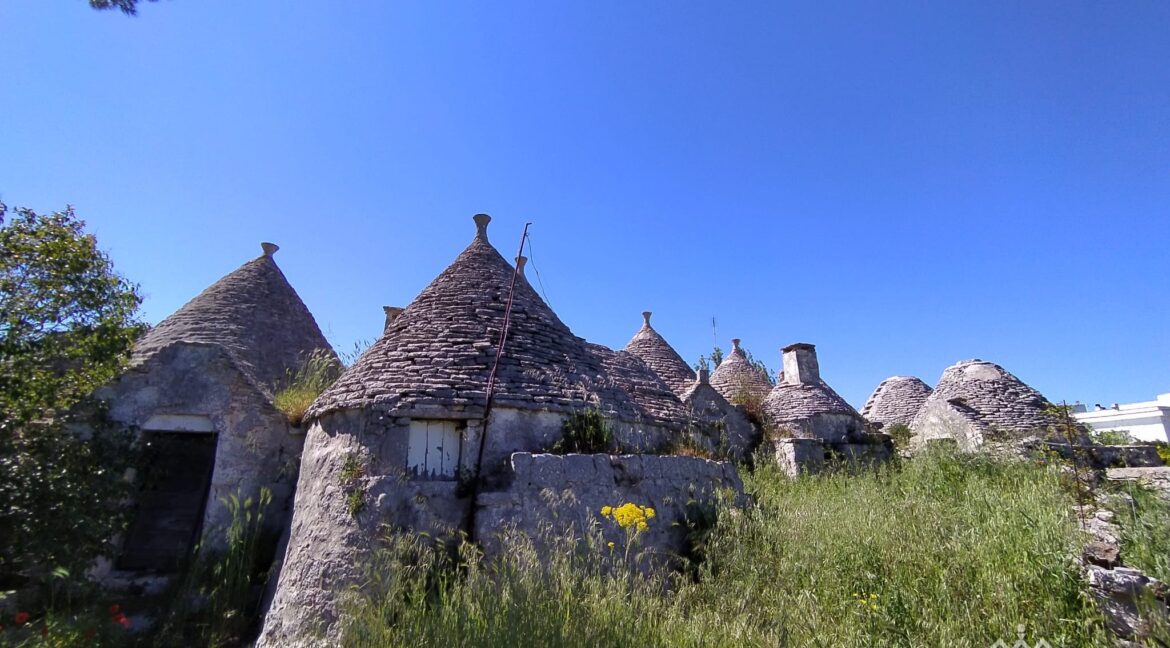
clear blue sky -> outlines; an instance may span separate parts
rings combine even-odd
[[[46,211],[73,203],[125,275],[142,284],[147,320],[157,322],[219,277],[258,254],[261,239],[281,244],[277,260],[339,351],[380,332],[383,305],[405,305],[472,239],[474,212],[492,213],[491,240],[511,258],[524,222],[533,221],[534,262],[553,308],[579,336],[622,347],[641,324],[640,310],[654,310],[656,326],[688,360],[710,351],[714,315],[723,347],[734,336],[775,368],[781,345],[803,340],[818,345],[824,378],[856,406],[887,375],[913,374],[933,384],[947,365],[974,356],[998,362],[1052,398],[1098,402],[1145,400],[1170,389],[1170,2],[735,2],[324,2],[175,0],[143,5],[138,18],[90,10],[82,0],[4,0],[0,5],[0,199]]]

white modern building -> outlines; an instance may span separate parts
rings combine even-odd
[[[1114,404],[1108,407],[1097,405],[1090,409],[1073,413],[1077,421],[1089,425],[1094,431],[1126,431],[1136,439],[1142,441],[1170,441],[1170,393],[1156,395],[1157,400],[1127,404]]]

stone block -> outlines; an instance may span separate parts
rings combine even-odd
[[[825,450],[823,442],[818,439],[792,438],[788,439],[781,439],[775,442],[775,458],[782,471],[789,476],[796,476],[802,473],[814,474],[823,470],[825,459]]]

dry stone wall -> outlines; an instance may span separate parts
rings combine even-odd
[[[570,533],[580,537],[594,529],[600,532],[602,541],[614,542],[616,547],[624,549],[626,532],[600,512],[603,506],[617,507],[628,502],[654,509],[656,513],[645,532],[639,535],[637,549],[646,552],[647,563],[671,563],[686,547],[686,520],[689,506],[714,504],[717,491],[724,490],[742,498],[743,487],[735,467],[729,463],[688,457],[645,455],[561,455],[518,453],[512,456],[513,479],[508,487],[499,491],[481,494],[476,510],[474,536],[489,557],[502,555],[509,549],[502,541],[511,530],[518,529],[538,542],[545,528],[559,535]]]

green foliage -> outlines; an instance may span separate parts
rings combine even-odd
[[[51,609],[43,613],[29,614],[29,619],[19,625],[15,623],[17,612],[11,615],[5,614],[0,620],[0,645],[5,648],[60,647],[84,646],[94,648],[127,646],[134,644],[130,635],[132,623],[117,604],[110,605],[93,602],[69,611]]]
[[[1155,442],[1154,445],[1159,458],[1168,465],[1170,465],[1170,443],[1164,442]]]
[[[896,448],[901,449],[899,450],[908,448],[912,437],[912,432],[909,425],[901,423],[895,423],[881,430],[890,435]]]
[[[365,507],[365,491],[362,480],[366,473],[365,469],[356,454],[350,453],[346,458],[338,479],[344,493],[348,513],[352,516],[357,516]]]
[[[41,424],[28,428],[28,434],[4,446],[0,457],[0,589],[31,587],[29,594],[48,600],[76,594],[71,590],[85,587],[83,575],[99,555],[114,555],[112,540],[127,522],[126,509],[119,504],[130,494],[132,484],[122,476],[135,463],[137,456],[130,433],[96,421],[90,438],[78,437],[59,420],[53,424]]]
[[[306,412],[318,396],[337,380],[341,372],[342,367],[336,356],[328,350],[318,349],[303,360],[302,365],[295,370],[289,370],[285,384],[274,393],[273,402],[277,409],[285,415],[291,425],[300,425]]]
[[[39,215],[28,209],[16,209],[14,219],[4,222],[4,207],[0,204],[0,432],[9,437],[33,421],[51,417],[77,404],[97,387],[113,378],[123,367],[134,340],[142,330],[135,316],[141,300],[136,287],[116,273],[107,255],[98,249],[94,237],[84,232],[84,222],[77,219],[71,208],[48,215]]]
[[[354,342],[349,351],[340,353],[340,360],[343,366],[347,368],[354,365],[359,358],[367,351],[372,344],[371,340],[363,339]]]
[[[210,648],[245,645],[258,621],[259,606],[276,547],[275,536],[264,527],[264,512],[271,503],[272,495],[268,489],[261,489],[259,497],[242,499],[237,495],[219,499],[231,512],[232,520],[225,532],[226,550],[215,550],[199,547],[169,600],[159,629],[144,641],[150,645],[167,646],[206,646]]]
[[[1170,503],[1151,490],[1138,483],[1120,482],[1114,487],[1130,498],[1108,498],[1117,522],[1122,530],[1121,538],[1122,560],[1125,565],[1137,568],[1164,582],[1170,581]]]
[[[139,0],[88,0],[91,7],[98,10],[117,9],[123,13],[132,16],[137,14],[137,8]],[[154,2],[158,0],[148,0]]]
[[[562,424],[562,438],[552,447],[552,452],[564,454],[571,453],[602,453],[611,451],[614,442],[611,427],[603,415],[596,409],[590,408],[571,413]]]
[[[1137,439],[1130,433],[1126,430],[1093,430],[1090,435],[1093,442],[1102,445],[1134,445],[1139,443]]]
[[[134,462],[130,436],[106,425],[101,404],[85,401],[93,390],[112,379],[126,364],[131,346],[141,328],[135,317],[140,298],[135,287],[115,272],[112,264],[70,209],[44,216],[21,208],[5,223],[6,208],[0,203],[0,587],[31,586],[47,591],[78,584],[97,555],[107,553],[109,540],[125,525],[119,504],[129,491],[122,474]],[[66,579],[50,577],[58,568],[70,576]],[[74,424],[91,432],[84,435],[75,434]]]
[[[496,562],[484,562],[467,546],[457,558],[423,548],[424,539],[396,538],[371,568],[371,577],[347,608],[343,645],[572,646],[988,646],[1001,639],[1014,644],[1018,625],[1023,623],[1030,644],[1044,638],[1053,646],[1097,646],[1111,643],[1071,557],[1078,553],[1081,540],[1056,467],[931,451],[894,469],[787,479],[774,468],[761,468],[744,479],[757,504],[739,512],[723,502],[715,512],[695,510],[687,529],[700,560],[692,575],[653,570],[648,576],[629,572],[618,553],[591,539],[564,539],[538,554],[524,537],[507,538],[508,551]]]

